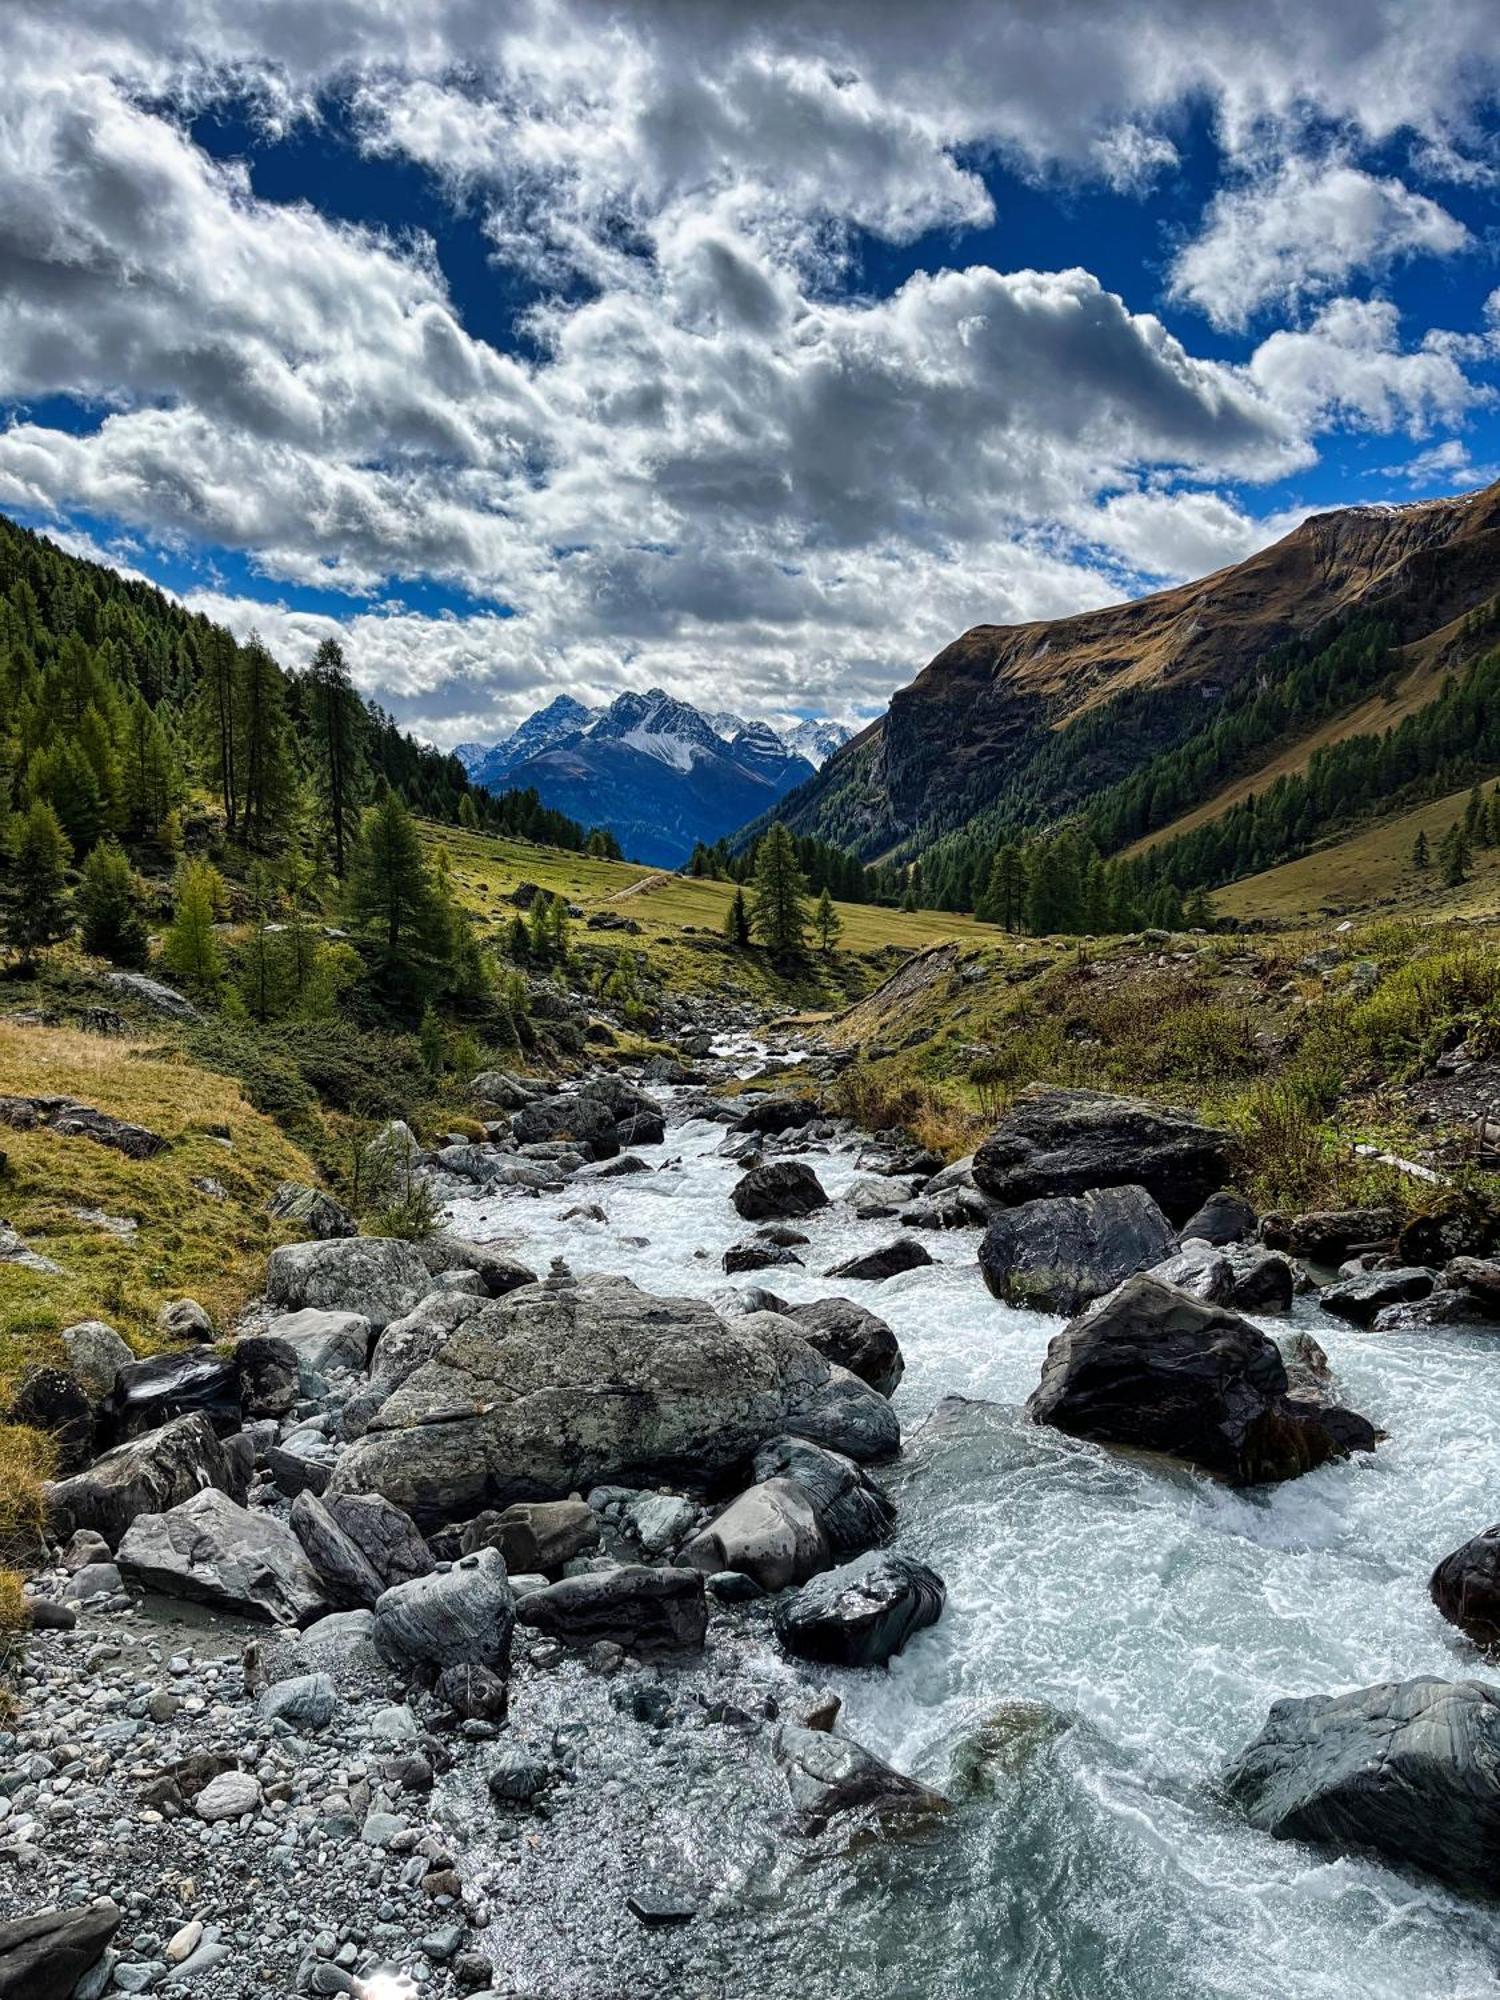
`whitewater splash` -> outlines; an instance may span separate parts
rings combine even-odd
[[[563,1885],[541,1925],[521,1914],[554,1880],[536,1872],[519,1838],[490,1857],[492,1881],[524,1881],[499,1954],[519,1993],[592,2000],[657,1991],[776,2000],[1025,1996],[1025,2000],[1222,1996],[1224,2000],[1403,2000],[1500,1995],[1500,1915],[1367,1860],[1333,1858],[1253,1832],[1218,1796],[1217,1776],[1279,1698],[1422,1674],[1484,1678],[1484,1664],[1426,1596],[1433,1564],[1493,1517],[1500,1460],[1500,1350],[1484,1335],[1361,1333],[1300,1303],[1296,1317],[1327,1349],[1343,1399],[1390,1433],[1378,1452],[1254,1494],[1037,1429],[1019,1415],[1059,1321],[992,1301],[978,1276],[973,1231],[925,1237],[936,1264],[877,1285],[824,1280],[815,1273],[894,1234],[893,1222],[857,1223],[835,1200],[858,1173],[853,1144],[808,1155],[836,1206],[805,1221],[807,1270],[779,1266],[762,1276],[793,1303],[839,1292],[877,1310],[898,1332],[907,1372],[895,1399],[909,1450],[889,1480],[901,1510],[896,1544],[932,1564],[948,1582],[947,1612],[883,1673],[829,1672],[849,1735],[938,1788],[962,1793],[975,1737],[989,1746],[985,1797],[959,1807],[940,1837],[803,1853],[778,1830],[779,1792],[762,1739],[707,1751],[679,1735],[656,1767],[582,1672],[528,1684],[604,1777],[605,1796],[545,1836]],[[658,1171],[593,1186],[607,1222],[564,1217],[583,1193],[455,1201],[449,1221],[462,1234],[509,1236],[534,1267],[620,1273],[662,1295],[724,1291],[721,1252],[748,1232],[727,1198],[740,1169],[718,1154],[724,1128],[697,1121],[671,1127]],[[668,1935],[607,1923],[594,1880],[620,1847],[689,1857],[711,1891],[699,1922]],[[774,1696],[790,1674],[763,1629],[745,1639],[742,1666]],[[998,1404],[923,1435],[922,1423],[944,1396]]]

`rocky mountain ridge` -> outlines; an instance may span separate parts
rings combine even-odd
[[[1120,768],[1100,768],[1100,783],[1130,774],[1131,760],[1182,739],[1227,691],[1239,687],[1273,648],[1362,613],[1388,620],[1401,642],[1409,645],[1488,603],[1500,587],[1500,489],[1499,484],[1464,496],[1399,506],[1352,507],[1312,516],[1281,540],[1241,562],[1194,582],[1076,616],[1013,626],[977,625],[945,647],[911,683],[893,696],[888,711],[835,754],[785,808],[795,831],[836,840],[869,856],[953,830],[992,804],[1052,736],[1117,698],[1152,690],[1164,698],[1156,741],[1120,748]]]

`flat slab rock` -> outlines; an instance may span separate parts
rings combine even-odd
[[[466,1318],[388,1397],[364,1435],[339,1460],[327,1493],[379,1492],[427,1526],[521,1499],[558,1498],[602,1484],[679,1484],[710,1476],[746,1458],[763,1439],[791,1430],[862,1458],[889,1454],[900,1435],[886,1399],[824,1359],[783,1316],[763,1312],[726,1322],[702,1299],[656,1299],[624,1279],[601,1276],[528,1285]]]
[[[122,1910],[107,1898],[79,1909],[50,1909],[0,1923],[0,2000],[66,2000],[100,1958],[122,1920]]]

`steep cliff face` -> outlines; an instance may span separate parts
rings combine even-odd
[[[1500,484],[1462,498],[1395,507],[1357,507],[1312,517],[1281,541],[1239,564],[1187,585],[1071,618],[1014,626],[975,626],[938,654],[911,685],[894,695],[887,715],[835,755],[788,806],[798,832],[817,832],[874,853],[919,831],[926,837],[955,826],[999,797],[1040,739],[1129,688],[1180,690],[1185,711],[1239,683],[1272,648],[1358,609],[1388,617],[1404,643],[1424,636],[1500,591],[1500,491]],[[1145,745],[1123,743],[1096,775],[1099,783],[1125,774]]]

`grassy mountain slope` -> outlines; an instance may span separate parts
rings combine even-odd
[[[1314,517],[1268,550],[1197,582],[1082,616],[1014,627],[977,626],[943,651],[892,702],[888,714],[828,762],[782,809],[797,832],[815,832],[873,854],[893,848],[911,852],[982,813],[1009,813],[1021,824],[1044,825],[1137,770],[1153,755],[1191,738],[1224,699],[1252,683],[1274,650],[1357,617],[1380,620],[1408,648],[1461,623],[1500,588],[1500,486],[1471,495],[1399,508],[1354,508]]]
[[[843,929],[831,961],[816,958],[799,974],[779,973],[760,952],[731,951],[721,937],[736,885],[430,824],[423,833],[433,851],[445,849],[454,892],[488,935],[497,935],[516,913],[509,899],[522,883],[531,882],[579,907],[584,917],[574,924],[574,936],[585,949],[645,954],[652,973],[674,991],[757,999],[773,1004],[815,1001],[820,986],[830,984],[836,994],[857,993],[880,978],[895,958],[950,938],[977,938],[985,929],[967,916],[930,910],[908,912],[871,904],[837,903]],[[587,928],[587,917],[601,912],[636,922],[641,934]]]

